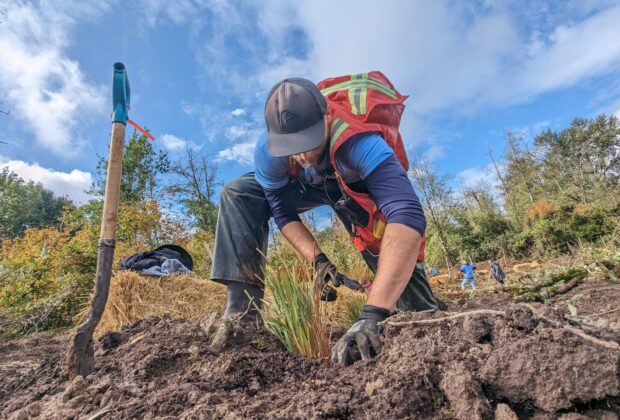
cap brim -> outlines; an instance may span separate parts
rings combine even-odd
[[[279,157],[288,156],[312,150],[319,146],[325,137],[325,121],[322,119],[313,125],[301,131],[288,134],[268,133],[268,150],[271,155],[275,157]]]

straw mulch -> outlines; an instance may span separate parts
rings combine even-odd
[[[451,280],[450,276],[446,274],[442,274],[444,275],[440,275],[429,277],[429,282],[431,286],[436,286],[443,285],[450,282]]]
[[[525,273],[540,266],[539,262],[534,261],[532,261],[534,262],[517,264],[512,267],[513,270],[518,273]]]
[[[226,301],[226,290],[225,286],[189,275],[170,276],[161,278],[142,276],[134,272],[126,271],[115,272],[111,281],[110,292],[105,311],[96,331],[97,337],[108,331],[116,331],[141,319],[151,316],[161,316],[165,315],[192,320],[197,320],[208,313],[214,312],[223,313]]]

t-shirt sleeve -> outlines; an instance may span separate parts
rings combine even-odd
[[[267,141],[264,139],[257,143],[254,153],[255,171],[255,178],[264,191],[267,200],[271,208],[273,217],[276,224],[280,230],[287,224],[292,221],[299,221],[300,219],[297,213],[296,200],[296,192],[294,187],[290,180],[288,172],[288,157],[283,157],[277,158],[270,155],[267,148]]]
[[[388,223],[396,223],[403,224],[417,231],[420,235],[424,234],[426,226],[426,221],[421,204],[403,167],[393,154],[379,164],[365,179],[366,186],[371,196],[386,219]]]
[[[289,183],[288,164],[288,157],[274,157],[270,155],[268,151],[266,138],[259,141],[255,147],[254,153],[255,173],[255,179],[264,189],[277,190]]]
[[[337,152],[336,157],[336,164],[339,171],[344,174],[351,173],[356,173],[363,181],[371,173],[386,159],[393,155],[393,151],[386,143],[380,135],[375,133],[361,133],[346,141]]]

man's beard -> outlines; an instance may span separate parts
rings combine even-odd
[[[327,158],[328,150],[327,146],[315,162],[298,162],[304,169],[315,168],[321,167]]]

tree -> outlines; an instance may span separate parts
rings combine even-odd
[[[593,120],[575,118],[570,127],[559,132],[548,130],[535,138],[536,147],[541,151],[544,157],[542,164],[542,173],[545,190],[556,200],[563,204],[590,204],[596,201],[611,201],[611,206],[618,205],[618,183],[620,179],[620,122],[617,117],[601,115]]]
[[[413,160],[410,171],[410,175],[413,179],[420,193],[427,221],[427,230],[436,232],[438,242],[441,248],[446,267],[450,273],[453,263],[453,258],[449,243],[450,221],[450,209],[453,205],[452,192],[448,185],[449,178],[445,177],[439,177],[428,163],[418,157]]]
[[[506,210],[519,227],[524,221],[528,208],[544,194],[542,182],[541,165],[539,161],[535,158],[535,154],[525,145],[523,145],[523,136],[509,131],[505,135],[507,146],[504,156],[505,164],[505,170],[503,176],[502,184],[505,190],[505,195],[510,205]]]
[[[476,260],[496,258],[507,250],[506,236],[510,228],[510,224],[490,193],[490,186],[483,184],[476,187],[464,187],[462,191],[463,199],[458,202],[470,203],[467,205],[454,206],[453,212],[455,223],[455,234],[462,256]]]
[[[58,224],[65,206],[72,205],[70,200],[65,197],[56,197],[53,192],[43,187],[40,183],[26,182],[6,167],[0,173],[0,239],[13,238],[21,235],[26,228]]]
[[[174,197],[178,197],[187,210],[188,214],[192,217],[197,228],[203,230],[214,232],[217,222],[218,208],[213,199],[217,185],[217,166],[213,163],[208,161],[205,156],[196,158],[192,149],[188,147],[186,151],[186,158],[175,163],[170,171],[178,177],[167,189]]]
[[[120,191],[121,203],[139,202],[147,198],[154,199],[159,187],[159,176],[168,173],[170,169],[170,163],[167,152],[161,150],[157,153],[145,135],[140,135],[135,131],[125,145],[123,157],[123,165]],[[108,159],[104,157],[100,157],[97,167],[97,179],[90,189],[90,193],[103,197],[105,191],[105,187]]]

